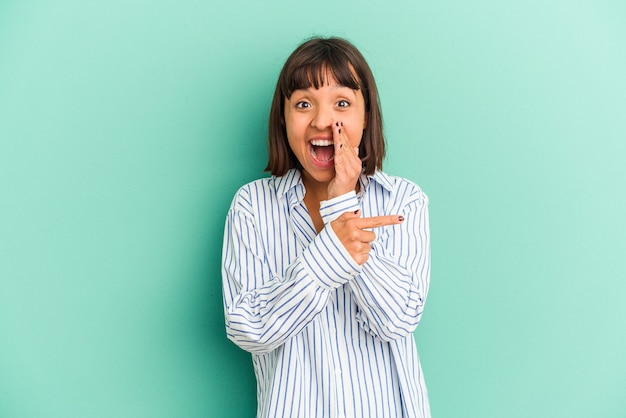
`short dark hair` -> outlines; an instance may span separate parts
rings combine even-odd
[[[367,123],[359,148],[364,173],[371,176],[377,169],[382,170],[382,163],[385,153],[385,142],[383,134],[382,114],[379,103],[378,92],[371,69],[362,55],[354,45],[345,39],[334,37],[327,38],[315,37],[306,41],[296,48],[286,61],[279,76],[271,105],[269,121],[268,163],[265,170],[276,176],[283,176],[290,168],[301,167],[288,143],[284,118],[284,110],[285,98],[289,99],[295,90],[322,87],[330,75],[340,84],[355,90],[361,90],[364,98]]]

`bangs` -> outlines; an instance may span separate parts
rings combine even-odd
[[[282,95],[289,99],[295,90],[313,88],[318,89],[335,81],[340,85],[356,90],[361,89],[361,83],[347,57],[340,56],[332,53],[322,57],[319,56],[313,57],[308,61],[289,69],[281,84]]]

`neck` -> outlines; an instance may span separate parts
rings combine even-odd
[[[313,201],[320,202],[328,199],[328,184],[318,184],[320,183],[309,184],[305,182],[306,195],[309,201]]]
[[[328,182],[319,182],[309,176],[303,172],[302,180],[305,187],[307,197],[310,201],[314,200],[320,202],[323,200],[327,200],[328,196]]]

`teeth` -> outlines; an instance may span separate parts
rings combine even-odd
[[[331,140],[326,140],[321,139],[317,140],[312,140],[311,143],[312,145],[317,146],[328,146],[333,145],[333,141]]]
[[[318,159],[317,154],[315,151],[315,149],[312,149],[311,152],[312,156],[317,160]],[[331,157],[331,158],[324,162],[332,161],[334,160],[334,156]]]

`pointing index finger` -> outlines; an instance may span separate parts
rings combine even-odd
[[[377,216],[373,217],[361,218],[355,220],[357,227],[361,229],[368,228],[373,228],[391,225],[399,224],[404,221],[404,217],[401,215],[387,215],[383,216]]]

